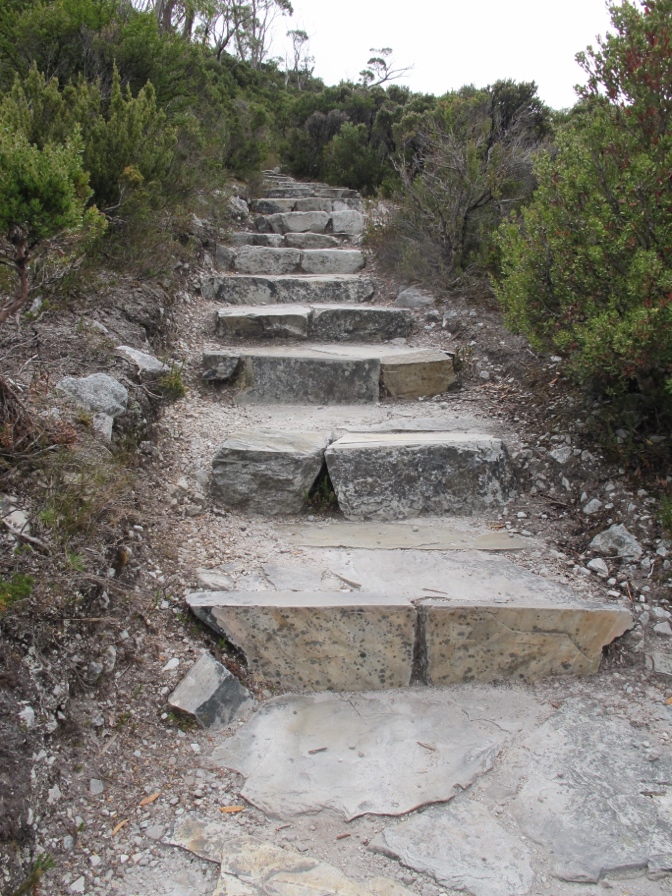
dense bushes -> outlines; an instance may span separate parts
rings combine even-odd
[[[590,76],[588,85],[556,144],[555,152],[542,155],[535,166],[539,185],[531,206],[523,212],[519,223],[506,225],[502,231],[503,274],[497,292],[510,323],[536,344],[567,355],[571,368],[582,381],[616,393],[637,390],[663,400],[663,387],[670,382],[672,363],[672,138],[669,127],[672,110],[672,0],[645,0],[641,10],[628,3],[611,8],[615,33],[579,59]]]

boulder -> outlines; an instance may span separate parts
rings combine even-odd
[[[346,210],[342,211],[334,211],[331,216],[332,226],[333,233],[343,233],[355,236],[364,233],[365,218],[361,212],[354,210]]]
[[[301,269],[308,274],[355,274],[364,267],[365,261],[363,253],[358,250],[334,249],[325,249],[323,250],[306,250],[301,255]]]
[[[230,213],[236,218],[241,219],[246,218],[249,214],[249,207],[246,201],[237,196],[232,196],[228,202],[228,208]]]
[[[205,651],[168,698],[169,705],[180,712],[187,714],[206,729],[216,723],[227,725],[238,715],[242,707],[253,699],[249,691],[225,667]]]
[[[643,549],[637,540],[627,529],[623,524],[616,524],[595,536],[589,545],[590,549],[607,556],[615,556],[631,560],[639,560],[643,553]]]
[[[237,432],[230,435],[218,450],[212,462],[212,488],[217,500],[228,507],[244,508],[249,511],[266,515],[297,513],[302,510],[309,492],[322,469],[324,452],[331,438],[328,433],[285,432],[280,434],[259,432]]]
[[[57,384],[56,388],[71,398],[78,404],[94,414],[105,414],[111,417],[115,418],[125,413],[128,402],[128,390],[114,378],[104,373],[96,373],[85,377],[65,377]]]
[[[340,508],[346,518],[388,520],[409,518],[422,515],[468,515],[489,510],[503,503],[514,494],[514,479],[507,451],[500,439],[481,434],[448,432],[398,433],[352,433],[344,436],[330,446],[325,455],[330,476]]]
[[[292,248],[269,248],[249,246],[239,249],[235,263],[235,268],[238,273],[245,274],[257,274],[274,275],[291,274],[299,268],[302,258],[300,251]]]
[[[435,305],[435,298],[426,292],[415,287],[410,287],[400,292],[395,302],[395,306],[412,309],[418,309]]]

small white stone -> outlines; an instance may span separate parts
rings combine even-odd
[[[169,660],[161,670],[163,672],[169,672],[173,671],[179,667],[180,663],[180,659],[176,657]]]
[[[653,628],[654,632],[660,635],[667,636],[672,636],[672,628],[668,621],[656,624]]]
[[[85,889],[85,878],[81,875],[74,883],[69,886],[69,891],[74,894],[83,894]]]

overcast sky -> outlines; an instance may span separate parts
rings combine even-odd
[[[537,82],[540,97],[554,108],[569,107],[575,102],[574,85],[583,78],[574,57],[576,53],[595,41],[596,34],[604,35],[610,23],[604,0],[564,0],[560,4],[542,0],[389,0],[292,0],[295,11],[294,19],[281,21],[281,33],[289,27],[305,30],[310,36],[310,54],[315,57],[315,74],[331,85],[347,79],[357,80],[370,54],[370,48],[392,47],[398,66],[414,66],[408,77],[399,81],[414,90],[439,95],[468,83],[483,86],[502,78]],[[279,41],[273,48],[279,56],[282,51]]]

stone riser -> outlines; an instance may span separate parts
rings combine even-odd
[[[227,308],[218,310],[215,320],[215,334],[224,338],[267,339],[279,339],[284,338],[330,342],[351,341],[365,341],[372,342],[410,336],[413,326],[412,312],[404,309],[378,307],[325,305],[307,306],[290,305],[249,307],[240,310]]]
[[[446,391],[455,379],[451,358],[443,353],[410,352],[406,355],[381,356],[375,352],[350,356],[346,352],[335,354],[332,348],[331,357],[326,350],[322,356],[314,352],[279,354],[231,351],[207,352],[203,355],[204,379],[213,382],[227,382],[243,387],[236,399],[239,403],[327,405],[334,404],[377,404],[381,393],[410,398],[429,397]]]
[[[275,276],[271,277],[221,274],[204,277],[201,282],[201,293],[204,298],[221,301],[233,305],[320,304],[342,303],[353,304],[369,300],[374,295],[374,283],[367,278],[352,275],[334,276]]]
[[[425,599],[420,593],[416,601],[392,594],[283,592],[194,592],[186,598],[193,613],[244,652],[251,671],[281,687],[290,689],[358,691],[406,687],[412,683],[439,686],[464,682],[533,679],[557,675],[585,675],[597,672],[604,646],[624,633],[631,625],[630,613],[621,609],[569,606],[528,606],[503,607],[488,603],[453,605]]]
[[[365,256],[361,251],[354,249],[311,249],[302,251],[294,248],[279,248],[248,246],[236,250],[218,247],[215,258],[219,270],[231,270],[240,274],[270,276],[298,274],[319,275],[352,275],[363,269],[365,264]]]
[[[364,230],[364,215],[355,209],[329,212],[324,211],[306,212],[287,212],[257,216],[254,223],[259,233],[274,233],[278,234],[297,233],[315,233],[320,234],[327,233],[346,234],[354,236],[362,234]]]
[[[296,211],[321,211],[328,212],[350,210],[363,211],[363,201],[359,198],[321,198],[317,195],[300,197],[292,196],[288,198],[267,198],[254,200],[251,204],[251,209],[254,214],[266,215]]]
[[[226,269],[230,266],[230,249],[238,249],[245,246],[253,246],[269,248],[294,248],[303,250],[336,248],[348,244],[350,238],[346,235],[314,234],[309,233],[297,234],[284,234],[249,232],[240,232],[229,235],[227,246],[218,246],[215,255],[215,261],[218,267]]]

